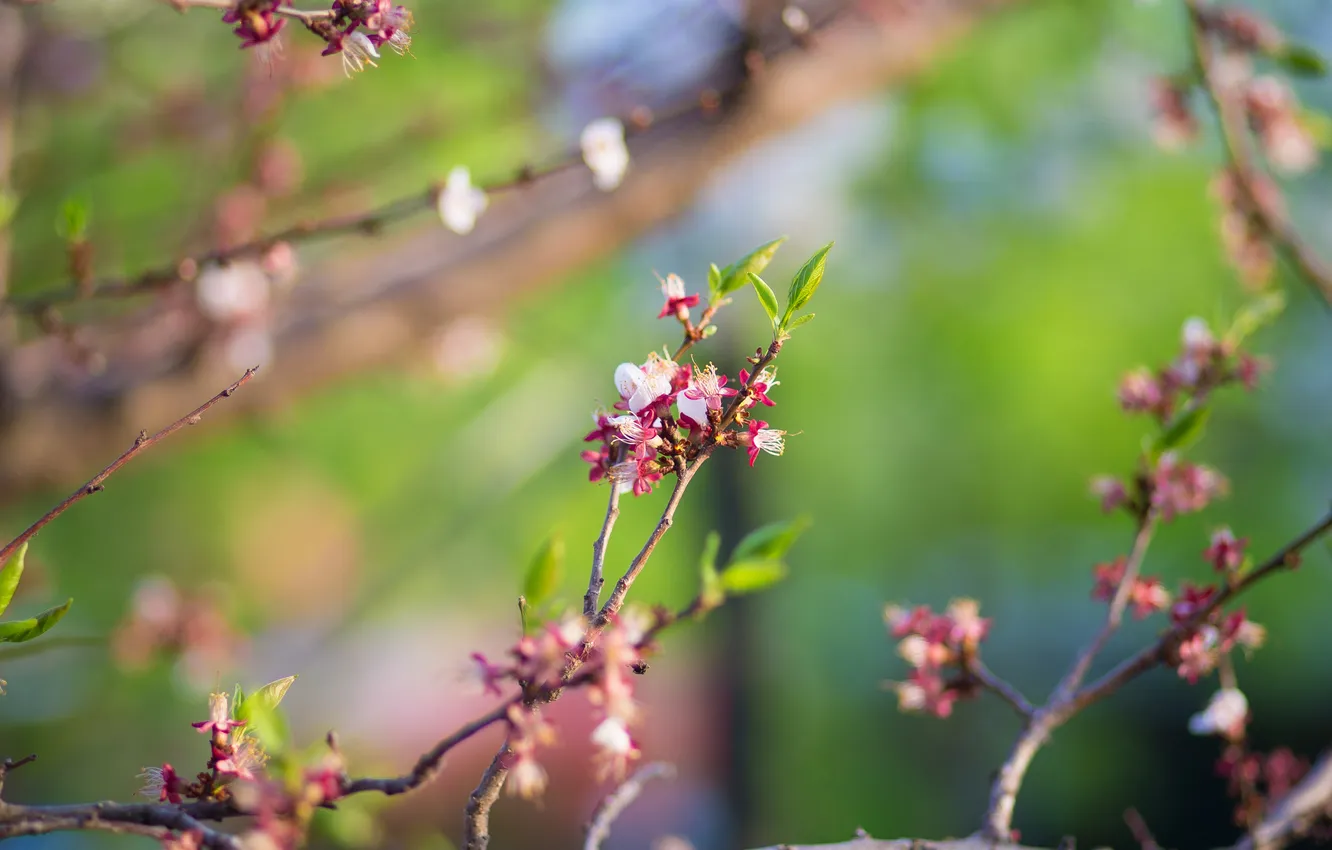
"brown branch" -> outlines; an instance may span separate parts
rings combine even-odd
[[[588,587],[584,599],[583,614],[590,622],[597,612],[600,594],[604,584],[603,572],[607,546],[615,523],[619,515],[620,488],[616,482],[609,481],[610,490],[606,515],[599,535],[593,546],[593,558]]]
[[[1225,87],[1217,72],[1215,50],[1209,30],[1207,11],[1209,4],[1203,0],[1186,0],[1191,27],[1192,45],[1202,84],[1216,112],[1229,165],[1249,213],[1267,234],[1269,240],[1325,302],[1332,306],[1332,270],[1302,238],[1283,210],[1275,208],[1258,185],[1265,179],[1256,165],[1243,106]]]
[[[605,797],[597,806],[588,825],[583,850],[598,850],[609,835],[611,825],[642,793],[647,783],[655,779],[673,779],[676,774],[676,768],[672,764],[664,762],[652,762],[643,766]]]
[[[835,843],[811,845],[780,844],[762,848],[758,850],[1039,850],[1034,848],[1012,843],[991,841],[977,836],[939,841],[910,838],[888,839],[874,839],[864,833],[848,841]]]
[[[234,9],[238,4],[234,0],[163,0],[179,11],[184,12],[191,8],[208,8],[226,11]],[[296,19],[306,23],[320,19],[332,18],[334,14],[331,10],[303,10],[282,6],[278,6],[273,9],[274,13]]]
[[[348,781],[344,788],[345,795],[371,791],[377,791],[390,796],[406,793],[430,781],[440,769],[447,753],[482,730],[505,719],[510,705],[521,701],[521,697],[514,697],[488,713],[472,721],[442,740],[421,756],[411,771],[399,777],[385,778],[362,778]]]
[[[1305,777],[1283,797],[1233,850],[1277,850],[1307,835],[1309,830],[1332,814],[1332,752],[1324,754]]]
[[[464,834],[464,850],[485,850],[490,840],[489,827],[490,811],[498,797],[509,770],[507,763],[513,759],[514,752],[506,739],[485,771],[480,782],[471,794],[465,811]]]
[[[992,785],[989,804],[985,817],[984,833],[993,840],[1007,840],[1011,834],[1013,813],[1017,797],[1030,764],[1053,730],[1067,719],[1062,713],[1062,707],[1069,704],[1095,658],[1119,626],[1131,592],[1156,525],[1156,511],[1148,510],[1140,522],[1121,582],[1111,603],[1104,626],[1089,646],[1082,651],[1045,706],[1027,713],[1028,719],[1009,756],[1000,768]]]
[[[182,428],[198,423],[204,413],[221,401],[229,397],[256,374],[257,369],[251,368],[232,384],[192,411],[151,436],[142,430],[131,446],[109,465],[37,520],[23,532],[0,550],[0,569],[15,552],[42,528],[80,500],[104,489],[104,482],[113,474],[141,453]]]
[[[61,831],[94,830],[147,836],[164,842],[179,833],[196,833],[204,846],[216,850],[239,850],[241,843],[236,837],[211,829],[180,807],[149,804],[116,804],[107,802],[88,805],[33,806],[0,804],[0,839],[29,835],[38,835]]]
[[[1060,697],[1066,699],[1080,687],[1095,659],[1122,623],[1123,615],[1130,600],[1134,585],[1141,571],[1141,567],[1159,519],[1159,512],[1149,507],[1140,520],[1131,551],[1126,561],[1123,575],[1110,604],[1105,624],[1094,640],[1080,655],[1066,677],[1060,684],[1058,690]]]
[[[1201,625],[1219,608],[1258,582],[1275,573],[1298,566],[1300,552],[1332,529],[1332,512],[1238,581],[1223,586],[1188,619],[1172,626],[1155,642],[1093,682],[1070,694],[1059,687],[1047,704],[1036,710],[1020,734],[1010,754],[1000,769],[991,790],[991,802],[985,818],[983,833],[989,840],[1006,840],[1010,834],[1014,803],[1025,773],[1035,755],[1053,732],[1086,707],[1113,693],[1130,681],[1161,663],[1179,643]]]
[[[964,671],[974,681],[1006,702],[1022,717],[1029,719],[1035,710],[1031,704],[1017,688],[991,671],[977,655],[973,653],[967,655],[964,661]]]

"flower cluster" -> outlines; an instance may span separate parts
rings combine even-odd
[[[185,782],[170,764],[147,768],[139,775],[145,781],[140,793],[144,796],[164,802],[180,803],[184,799],[225,799],[229,794],[227,785],[237,779],[254,780],[261,776],[268,757],[256,737],[245,733],[246,721],[237,719],[232,715],[228,695],[215,692],[210,698],[209,719],[191,724],[195,729],[208,737],[210,748],[208,770],[200,772],[193,781]]]
[[[1238,800],[1234,818],[1236,824],[1246,828],[1256,824],[1272,801],[1282,800],[1309,771],[1309,762],[1284,746],[1266,754],[1247,750],[1241,741],[1235,741],[1228,746],[1216,765],[1216,774],[1226,780],[1228,793]],[[1325,830],[1314,830],[1309,834],[1312,839],[1326,839]]]
[[[596,708],[600,719],[590,738],[596,747],[599,776],[622,778],[628,766],[640,753],[629,727],[639,719],[635,699],[634,675],[646,669],[644,655],[650,648],[650,635],[665,622],[662,611],[652,615],[632,607],[616,615],[593,649],[583,645],[587,622],[581,617],[569,617],[559,623],[549,623],[536,634],[522,637],[507,653],[510,663],[494,663],[481,653],[473,653],[476,676],[486,693],[502,696],[501,684],[511,680],[528,695],[551,691],[567,685],[568,660],[573,656],[586,657],[580,669],[585,670],[589,700]],[[529,699],[508,708],[510,793],[527,798],[539,796],[546,787],[546,772],[536,758],[539,749],[552,743],[556,735],[553,726],[541,716],[539,701]]]
[[[1129,413],[1148,413],[1165,425],[1189,401],[1202,402],[1214,390],[1227,385],[1237,383],[1252,391],[1262,372],[1262,363],[1228,339],[1218,339],[1204,320],[1195,317],[1185,321],[1182,332],[1182,350],[1173,362],[1154,371],[1142,367],[1129,372],[1121,382],[1118,394],[1121,407]]]
[[[1210,193],[1221,208],[1219,227],[1223,251],[1243,282],[1253,288],[1260,288],[1271,279],[1275,266],[1275,254],[1259,212],[1265,210],[1272,214],[1285,217],[1285,204],[1275,183],[1263,174],[1251,172],[1246,176],[1247,184],[1256,197],[1251,198],[1241,188],[1240,179],[1231,168],[1219,173],[1211,182]]]
[[[1249,123],[1258,140],[1264,155],[1276,170],[1288,174],[1304,173],[1316,166],[1319,158],[1319,145],[1302,119],[1299,102],[1288,86],[1278,78],[1271,76],[1261,76],[1249,81],[1244,90],[1244,104]]]
[[[1180,677],[1193,684],[1217,668],[1223,657],[1238,647],[1248,652],[1258,648],[1265,642],[1266,632],[1262,626],[1248,619],[1243,608],[1228,614],[1215,610],[1203,617],[1201,623],[1195,623],[1201,613],[1211,607],[1219,589],[1212,585],[1198,586],[1186,581],[1170,611],[1171,618],[1177,627],[1188,627],[1169,653],[1169,661]]]
[[[1165,150],[1179,150],[1195,140],[1200,132],[1198,122],[1188,105],[1189,87],[1174,78],[1156,78],[1151,81],[1150,95],[1154,115],[1153,136],[1158,146]]]
[[[222,22],[236,25],[234,32],[241,40],[241,48],[250,48],[265,44],[276,38],[285,24],[285,19],[278,16],[278,8],[290,5],[290,0],[240,0],[235,6],[223,14]]]
[[[327,16],[306,18],[306,27],[325,42],[324,55],[341,54],[344,72],[348,75],[364,70],[367,66],[377,67],[376,60],[380,58],[380,48],[387,46],[401,55],[409,51],[411,40],[410,32],[413,22],[412,13],[404,6],[395,4],[390,0],[334,0]]]
[[[941,718],[950,717],[955,701],[975,694],[976,690],[966,668],[988,633],[991,620],[979,617],[979,603],[970,599],[952,600],[943,614],[935,614],[927,605],[909,609],[890,604],[885,610],[885,621],[892,636],[898,640],[898,653],[913,669],[908,679],[894,684],[901,711],[922,711]],[[950,667],[960,668],[964,674],[945,681],[943,673]]]
[[[766,355],[759,349],[750,360],[756,370],[740,369],[736,386],[711,363],[701,367],[680,363],[651,351],[642,363],[626,362],[617,367],[613,378],[620,398],[612,407],[617,413],[602,411],[593,415],[594,428],[584,439],[599,446],[583,451],[581,456],[593,466],[588,477],[594,482],[608,477],[621,491],[645,496],[662,477],[678,471],[707,447],[720,446],[745,449],[751,467],[763,451],[778,456],[784,453],[786,431],[770,428],[768,422],[751,416],[754,405],[776,406],[769,393],[780,383],[768,363],[780,345],[775,342]],[[699,294],[687,294],[683,280],[673,273],[661,282],[664,304],[657,318],[674,317],[685,327],[687,339],[706,336],[692,321],[690,310],[701,302]],[[714,306],[705,314],[710,321]]]
[[[1136,619],[1142,619],[1156,612],[1165,610],[1171,606],[1172,596],[1157,577],[1135,576],[1129,593],[1128,602]],[[1113,600],[1124,579],[1127,568],[1127,559],[1122,556],[1113,561],[1096,565],[1093,569],[1094,582],[1092,597],[1099,601],[1109,602]]]

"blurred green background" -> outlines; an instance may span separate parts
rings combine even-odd
[[[1207,184],[1218,155],[1214,142],[1178,156],[1151,147],[1145,82],[1186,62],[1178,4],[1047,0],[992,17],[927,72],[898,89],[830,109],[808,125],[747,152],[677,218],[604,260],[471,321],[482,354],[447,375],[430,365],[366,374],[233,428],[206,425],[146,456],[35,539],[21,614],[71,595],[76,604],[43,653],[1,661],[0,755],[41,754],[5,785],[12,801],[131,800],[141,766],[167,761],[191,771],[207,757],[188,722],[204,718],[207,690],[301,674],[287,701],[298,741],[338,728],[356,774],[403,772],[429,743],[487,705],[463,683],[470,651],[501,652],[518,632],[514,602],[528,558],[554,529],[569,543],[565,596],[575,601],[606,499],[578,457],[590,410],[613,397],[613,368],[677,338],[660,322],[654,269],[703,288],[708,262],[726,263],[782,232],[793,237],[766,277],[782,283],[815,246],[837,240],[812,323],[784,351],[771,422],[792,432],[785,457],[709,464],[633,597],[677,606],[691,596],[703,534],[719,527],[730,544],[749,527],[806,512],[814,519],[783,585],[670,635],[642,686],[645,757],[678,762],[682,777],[657,787],[617,825],[608,847],[636,847],[671,832],[705,848],[846,839],[858,825],[875,835],[939,837],[972,832],[1018,722],[991,698],[963,705],[949,722],[899,714],[886,681],[906,674],[882,628],[882,604],[976,596],[995,623],[985,652],[991,667],[1042,699],[1102,615],[1088,598],[1092,565],[1127,551],[1130,529],[1085,497],[1091,474],[1128,471],[1147,425],[1119,413],[1113,390],[1125,369],[1173,357],[1182,321],[1197,314],[1222,324],[1245,298],[1221,257]],[[237,80],[254,71],[207,9],[181,16],[145,0],[59,1],[30,11],[41,90],[19,113],[12,287],[32,292],[61,278],[65,256],[51,223],[68,197],[88,200],[101,271],[135,270],[206,239],[207,209],[247,174],[254,138],[283,138],[299,152],[303,181],[270,216],[322,211],[346,195],[363,204],[413,191],[461,161],[485,177],[562,146],[605,67],[597,44],[653,37],[633,27],[635,2],[419,2],[413,54],[354,78],[298,88],[263,122],[246,122]],[[1122,811],[1136,805],[1165,846],[1211,846],[1233,837],[1214,741],[1188,737],[1184,724],[1212,692],[1158,671],[1062,730],[1034,765],[1015,818],[1025,842],[1126,845]],[[1226,393],[1196,454],[1231,477],[1231,498],[1165,528],[1145,568],[1169,581],[1207,576],[1200,553],[1213,526],[1229,524],[1264,555],[1319,517],[1331,492],[1332,318],[1297,280],[1285,280],[1292,308],[1256,342],[1277,368],[1256,394]],[[1318,547],[1298,573],[1262,587],[1247,600],[1250,616],[1270,629],[1270,643],[1238,671],[1255,713],[1254,744],[1314,754],[1328,744],[1329,555]],[[169,657],[136,669],[112,661],[105,639],[127,615],[136,586],[154,574],[214,596],[246,645],[188,676]],[[319,822],[317,846],[441,848],[458,839],[466,796],[497,743],[492,735],[459,751],[436,782],[408,799],[355,799]],[[590,771],[590,710],[580,695],[557,706],[560,745],[542,758],[555,782],[542,807],[505,797],[495,808],[493,847],[571,846],[600,792]],[[741,353],[765,341],[757,306],[744,292],[697,355],[734,374]],[[666,500],[662,492],[626,503],[607,569],[628,563]],[[1290,187],[1297,215],[1316,245],[1332,230],[1323,172]],[[1316,44],[1332,45],[1332,9],[1287,1],[1263,10]],[[11,499],[0,516],[13,533],[61,494],[47,491]],[[688,57],[646,51],[623,75],[668,80]],[[28,841],[53,846],[130,845],[133,840],[67,833]],[[725,4],[678,2],[680,18],[703,27]],[[1121,658],[1153,633],[1135,623],[1107,651]],[[313,43],[294,32],[285,61],[307,61]],[[1329,105],[1325,83],[1299,88],[1309,105]],[[372,240],[338,247],[373,254]]]

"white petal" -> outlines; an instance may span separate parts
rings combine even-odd
[[[627,399],[634,395],[638,388],[646,382],[646,376],[636,364],[626,362],[617,367],[614,380],[621,397]]]
[[[681,415],[688,418],[699,425],[707,425],[707,407],[706,400],[702,398],[692,399],[682,392],[677,397],[677,406]]]

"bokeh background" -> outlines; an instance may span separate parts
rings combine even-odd
[[[469,652],[500,653],[518,634],[515,601],[528,560],[550,533],[562,533],[571,556],[562,596],[576,600],[605,503],[578,456],[591,409],[613,398],[613,367],[677,339],[659,309],[654,269],[703,288],[708,262],[726,263],[781,233],[791,237],[766,277],[782,283],[813,248],[836,239],[813,322],[784,351],[772,422],[793,432],[785,457],[709,464],[633,596],[678,606],[692,595],[702,536],[718,528],[729,545],[759,523],[807,513],[813,521],[784,584],[671,634],[642,686],[645,755],[681,767],[618,822],[608,847],[641,847],[672,833],[703,849],[876,835],[937,837],[970,833],[1018,723],[996,700],[963,704],[949,722],[899,714],[885,680],[906,675],[881,624],[883,603],[976,596],[994,622],[986,659],[1034,698],[1043,697],[1102,615],[1089,596],[1092,565],[1127,551],[1130,529],[1085,496],[1091,474],[1129,470],[1147,425],[1118,411],[1113,390],[1125,369],[1171,358],[1187,316],[1224,323],[1246,296],[1222,258],[1207,183],[1220,155],[1214,140],[1173,156],[1152,147],[1147,80],[1187,63],[1182,9],[1173,1],[1045,0],[978,12],[971,32],[939,45],[917,69],[854,92],[814,91],[796,126],[752,132],[692,186],[629,232],[604,217],[584,216],[578,260],[533,268],[545,248],[514,233],[466,244],[426,213],[374,240],[351,236],[302,248],[285,330],[323,306],[303,292],[304,272],[425,276],[432,291],[463,292],[432,327],[381,327],[390,355],[273,394],[287,367],[282,336],[247,402],[145,456],[38,536],[16,610],[25,614],[72,595],[70,617],[42,641],[0,653],[0,755],[41,754],[5,785],[13,801],[131,800],[144,764],[203,765],[198,734],[208,691],[300,673],[286,703],[299,742],[337,728],[357,774],[403,772],[426,746],[487,705],[465,682]],[[724,0],[505,0],[478,5],[418,0],[413,52],[349,80],[298,31],[272,71],[240,50],[209,9],[180,14],[147,0],[60,0],[12,11],[25,25],[11,180],[22,202],[11,228],[10,289],[34,293],[65,279],[66,250],[53,224],[70,198],[88,206],[100,273],[136,272],[224,238],[411,195],[465,162],[482,181],[561,154],[587,119],[647,102],[658,108],[734,82],[759,12]],[[1136,805],[1165,846],[1213,846],[1234,836],[1214,741],[1188,737],[1184,725],[1212,692],[1158,671],[1061,731],[1033,767],[1015,819],[1025,841],[1126,845],[1123,810]],[[1296,279],[1284,278],[1291,309],[1256,342],[1277,366],[1258,393],[1225,395],[1197,455],[1229,475],[1233,494],[1208,512],[1166,526],[1145,568],[1174,582],[1207,573],[1200,554],[1213,527],[1227,523],[1265,554],[1319,517],[1332,493],[1332,318]],[[1270,644],[1238,670],[1255,712],[1254,743],[1314,755],[1332,739],[1328,551],[1315,548],[1300,571],[1251,594],[1249,615],[1270,629]],[[443,849],[459,838],[464,801],[499,740],[491,733],[459,750],[433,785],[404,799],[354,798],[317,823],[316,847]],[[600,793],[590,767],[591,710],[578,694],[555,707],[560,744],[542,757],[554,780],[543,805],[503,797],[494,812],[494,847],[571,847]],[[164,580],[212,607],[196,615],[210,651],[132,664],[114,637],[135,603]],[[209,394],[169,396],[175,413],[137,420],[71,359],[62,367],[80,396],[81,434],[157,426]],[[5,492],[0,524],[12,534],[118,451],[111,447],[81,466],[17,480]],[[697,355],[734,372],[741,353],[765,341],[758,308],[744,292]],[[1289,187],[1299,223],[1315,246],[1332,242],[1325,171]],[[1332,47],[1332,8],[1290,0],[1261,8],[1308,43]],[[661,510],[664,493],[626,503],[607,567],[626,564]],[[494,213],[552,219],[601,201],[584,193],[522,197]],[[490,277],[422,270],[444,249],[503,252]],[[227,340],[214,340],[171,370],[207,369],[214,390],[233,376]],[[864,4],[850,10],[867,29],[947,4]],[[138,840],[67,833],[25,841],[50,847],[127,846]],[[694,150],[690,126],[653,135],[649,157]],[[320,337],[328,363],[369,342],[355,334]],[[1109,648],[1112,660],[1150,637],[1153,626],[1133,624]],[[1325,82],[1298,85],[1310,106],[1332,106]],[[271,169],[259,203],[251,197],[263,162]],[[795,62],[822,63],[817,41]],[[79,308],[105,321],[106,305]]]

